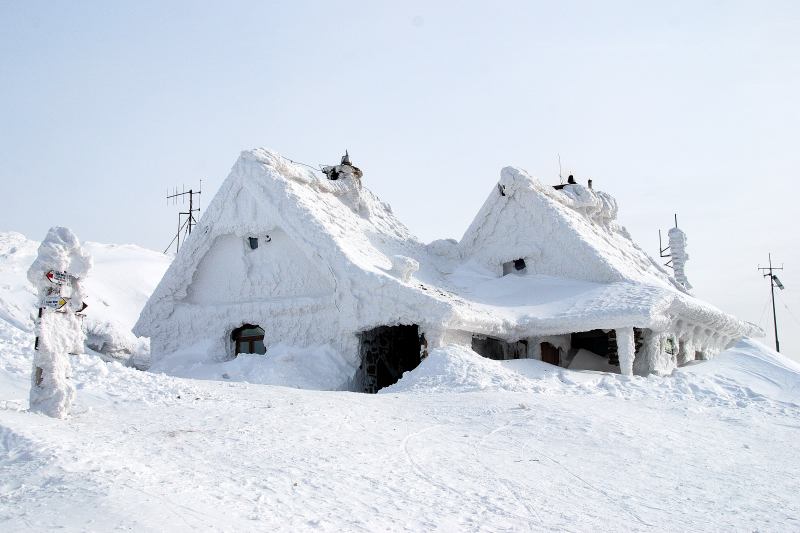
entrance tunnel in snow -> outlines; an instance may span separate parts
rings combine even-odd
[[[418,325],[399,325],[397,326],[382,326],[360,333],[361,369],[363,374],[364,392],[375,393],[379,390],[395,383],[402,377],[403,373],[414,369],[420,364],[425,343],[424,337],[420,335]]]

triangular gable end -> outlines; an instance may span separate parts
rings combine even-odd
[[[665,271],[631,240],[625,229],[616,223],[617,206],[615,200],[608,194],[577,185],[569,185],[560,191],[540,182],[521,169],[507,167],[502,170],[500,182],[486,201],[459,244],[463,257],[473,259],[486,268],[501,275],[504,264],[522,258],[527,273],[606,283],[620,281],[629,281],[668,286],[685,292],[684,288],[673,281]]]
[[[299,171],[295,168],[285,168],[279,173],[274,169],[282,163],[274,153],[260,150],[243,153],[167,271],[142,312],[134,330],[136,335],[152,337],[180,303],[241,302],[258,299],[303,296],[313,297],[332,292],[341,283],[336,280],[334,263],[347,260],[321,225],[309,223],[309,214],[303,212],[303,203],[290,200],[291,186],[282,174]],[[258,238],[258,249],[249,248],[249,238]],[[313,175],[298,177],[298,181],[309,181],[317,178]],[[328,251],[326,259],[318,251],[321,247]]]

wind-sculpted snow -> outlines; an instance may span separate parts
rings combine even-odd
[[[242,381],[255,384],[274,385],[313,390],[350,390],[355,369],[341,355],[328,345],[301,348],[278,345],[271,348],[267,354],[241,354],[234,359],[221,362],[207,361],[204,348],[196,347],[177,352],[151,366],[150,371],[188,378],[227,381]]]
[[[677,282],[684,286],[687,290],[691,290],[692,286],[689,283],[685,273],[685,265],[690,256],[686,253],[687,239],[686,234],[676,226],[668,231],[670,255],[674,272],[674,277]]]
[[[89,353],[71,358],[78,396],[67,421],[51,419],[18,409],[11,383],[28,379],[3,370],[0,393],[0,528],[5,533],[51,529],[103,531],[122,529],[137,531],[425,531],[436,530],[477,531],[791,531],[800,501],[795,487],[800,468],[795,460],[800,402],[797,367],[766,348],[746,340],[708,363],[687,366],[664,378],[568,371],[529,360],[490,362],[460,347],[443,347],[392,389],[377,395],[312,391],[220,381],[192,380],[139,371]],[[30,366],[29,351],[9,358],[9,345],[0,351],[1,367]],[[399,390],[416,379],[419,387]]]
[[[457,345],[448,345],[431,352],[427,358],[423,360],[417,368],[408,372],[395,384],[378,392],[382,394],[390,394],[398,392],[419,392],[430,393],[453,392],[468,392],[489,390],[526,391],[536,390],[540,392],[544,389],[516,372],[507,369],[498,362],[484,358],[467,348]],[[546,365],[537,360],[538,365]],[[552,365],[547,365],[556,370]]]
[[[705,406],[748,407],[772,408],[776,406],[800,407],[800,366],[752,340],[743,339],[736,347],[723,353],[714,365],[695,364],[677,370],[667,379],[655,377],[626,376],[605,372],[568,370],[531,359],[496,361],[487,359],[462,346],[450,345],[435,350],[414,370],[406,373],[396,384],[381,390],[378,394],[409,393],[428,394],[507,391],[567,395],[579,394],[612,396],[631,400],[654,399],[665,401],[693,401]],[[742,379],[731,379],[734,375]]]

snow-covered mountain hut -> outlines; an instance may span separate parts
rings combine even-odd
[[[395,382],[403,372],[414,368],[430,349],[449,343],[463,344],[493,359],[534,358],[565,367],[583,350],[607,359],[607,364],[625,374],[668,373],[677,366],[696,359],[708,359],[746,335],[759,335],[761,330],[695,298],[630,239],[625,229],[616,223],[617,205],[612,196],[578,184],[550,187],[517,168],[503,168],[500,179],[461,241],[441,240],[424,245],[395,217],[390,207],[361,185],[361,172],[347,160],[319,176],[266,149],[244,151],[143,310],[133,332],[151,338],[152,362],[181,350],[194,350],[220,362],[243,353],[263,353],[278,344],[302,347],[330,344],[354,367],[351,389],[373,391]]]

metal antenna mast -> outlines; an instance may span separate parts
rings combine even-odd
[[[202,180],[200,180],[200,190],[194,192],[192,188],[186,192],[185,188],[185,184],[182,188],[182,192],[178,192],[177,187],[175,187],[171,195],[168,189],[167,198],[167,205],[169,205],[169,200],[173,198],[173,205],[177,204],[177,200],[180,196],[183,204],[188,194],[189,204],[189,208],[187,212],[179,212],[178,230],[176,235],[165,250],[165,254],[174,241],[176,244],[176,255],[180,249],[181,232],[184,231],[184,242],[191,233],[193,227],[197,225],[197,221],[194,215],[195,212],[200,213],[200,197],[197,202],[198,207],[194,209],[194,195],[200,196],[202,187]]]
[[[780,352],[779,347],[776,312],[774,288],[777,287],[781,290],[783,290],[784,286],[777,277],[772,272],[776,270],[783,270],[783,264],[780,268],[772,266],[771,259],[771,254],[769,254],[769,267],[759,267],[759,270],[764,272],[763,277],[770,277],[772,307],[773,309],[773,316],[775,339],[775,348],[776,352]]]

